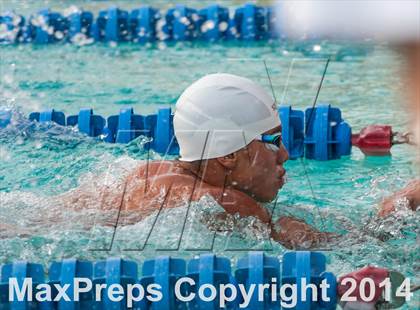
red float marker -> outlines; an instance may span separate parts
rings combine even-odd
[[[397,144],[410,143],[410,133],[402,134],[392,131],[392,126],[386,125],[369,125],[361,130],[359,134],[352,134],[352,145],[359,147],[364,154],[368,156],[386,156],[391,154],[390,150],[393,145]]]

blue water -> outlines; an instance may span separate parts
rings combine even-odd
[[[318,101],[341,108],[344,118],[356,132],[367,124],[391,124],[396,130],[405,131],[408,117],[400,103],[401,83],[397,74],[401,60],[387,45],[370,46],[368,55],[340,59],[334,58],[340,50],[348,48],[350,44],[319,42],[304,45],[307,57],[302,54],[302,44],[295,42],[266,42],[250,44],[156,44],[145,46],[126,44],[115,46],[97,44],[92,46],[52,45],[47,47],[27,45],[0,47],[0,106],[13,109],[13,122],[8,128],[0,130],[0,222],[10,225],[14,229],[0,230],[0,263],[20,259],[26,259],[47,264],[51,261],[73,256],[91,260],[117,255],[142,261],[162,253],[190,259],[198,253],[187,248],[204,249],[210,248],[213,232],[202,222],[210,222],[221,231],[215,237],[214,252],[232,257],[233,262],[249,248],[267,250],[268,254],[281,256],[285,248],[269,241],[265,227],[249,220],[230,219],[228,224],[218,222],[214,215],[221,209],[209,196],[193,205],[179,251],[158,250],[172,247],[179,242],[181,229],[180,220],[186,213],[186,207],[164,212],[145,246],[145,241],[154,219],[153,215],[134,224],[118,228],[110,251],[93,251],[109,247],[114,234],[113,228],[97,224],[105,215],[115,220],[116,214],[99,214],[95,211],[99,206],[98,188],[107,185],[117,188],[124,176],[147,157],[139,138],[128,145],[106,144],[79,134],[75,129],[27,123],[26,118],[29,112],[53,107],[68,114],[76,114],[81,107],[93,107],[96,113],[106,116],[118,113],[120,108],[132,106],[138,114],[154,113],[160,107],[173,107],[180,93],[192,82],[207,73],[226,72],[245,76],[255,80],[271,92],[263,61],[268,65],[276,98],[280,104],[291,104],[297,109],[304,109],[312,104],[325,64],[325,54],[332,58]],[[389,158],[366,158],[358,149],[353,149],[351,156],[328,162],[304,160],[289,161],[286,165],[288,181],[278,195],[277,205],[269,204],[277,215],[287,214],[299,217],[321,229],[347,235],[337,242],[326,246],[329,269],[338,274],[349,272],[368,263],[398,270],[418,281],[420,255],[418,249],[419,215],[411,213],[403,213],[384,221],[375,217],[375,208],[382,198],[404,186],[408,180],[418,176],[415,148],[410,146],[395,146]],[[84,190],[89,210],[72,211],[69,191],[81,186]],[[37,4],[29,2],[27,9],[34,11]],[[151,154],[152,160],[161,158],[159,154]],[[418,306],[413,300],[407,309]],[[19,5],[9,0],[5,5]]]

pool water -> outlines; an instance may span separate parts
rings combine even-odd
[[[168,44],[160,43],[142,47],[134,44],[77,46],[60,44],[47,46],[0,46],[0,106],[13,109],[13,123],[5,129],[0,129],[0,223],[9,224],[13,229],[0,230],[0,264],[23,258],[45,264],[68,257],[94,260],[115,255],[140,261],[161,254],[190,258],[212,247],[215,253],[231,257],[233,262],[249,249],[265,249],[267,254],[281,257],[286,249],[267,238],[266,228],[252,219],[230,218],[227,223],[220,223],[215,215],[221,208],[208,196],[191,206],[185,229],[181,240],[182,220],[188,211],[186,206],[162,212],[149,236],[156,214],[129,225],[116,228],[99,224],[101,217],[115,218],[117,214],[99,214],[94,210],[101,205],[96,188],[107,185],[117,186],[134,167],[147,158],[162,159],[161,154],[146,154],[140,137],[127,145],[107,144],[80,134],[74,129],[48,125],[31,124],[26,119],[29,112],[51,108],[75,115],[81,107],[92,107],[96,113],[105,116],[116,114],[121,108],[130,106],[139,114],[155,113],[159,107],[173,107],[180,93],[193,81],[208,73],[227,72],[251,78],[271,92],[263,60],[267,63],[277,103],[303,109],[312,105],[325,65],[325,55],[333,55],[318,101],[340,108],[344,118],[356,132],[368,124],[388,124],[402,132],[408,127],[407,115],[400,104],[401,86],[397,71],[402,60],[386,45],[370,46],[368,55],[338,59],[334,57],[340,49],[349,48],[348,43],[318,42],[303,47],[315,51],[308,57],[301,54],[302,43],[291,42],[209,44],[199,43]],[[274,209],[275,216],[291,215],[304,219],[319,229],[346,235],[337,241],[324,247],[331,271],[341,274],[369,264],[396,269],[419,283],[419,213],[401,212],[389,219],[376,219],[376,207],[381,198],[401,188],[411,179],[418,176],[415,147],[405,145],[393,147],[392,158],[367,158],[354,147],[350,156],[334,161],[291,160],[286,163],[287,183],[278,195],[277,203],[267,204],[268,208]],[[90,195],[90,209],[76,212],[69,207],[68,193],[80,186]],[[406,309],[417,308],[416,295]],[[212,230],[203,222],[211,222]]]

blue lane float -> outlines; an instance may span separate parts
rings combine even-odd
[[[321,252],[299,251],[297,252],[289,252],[284,255],[282,267],[282,285],[287,284],[297,284],[297,297],[298,303],[294,309],[305,310],[321,309],[328,310],[336,309],[337,302],[336,291],[337,284],[335,276],[331,273],[326,271],[326,258]],[[320,285],[323,281],[328,284],[327,295],[329,301],[312,302],[312,294],[316,294],[320,297]],[[309,288],[306,291],[307,296],[303,299],[302,292],[302,279],[306,279],[306,284],[314,284],[315,291]]]
[[[321,105],[315,108],[307,108],[304,114],[303,111],[294,110],[290,107],[280,107],[279,112],[282,123],[282,130],[283,142],[289,153],[291,159],[299,158],[304,156],[309,159],[313,159],[322,161],[327,160],[338,159],[351,154],[351,127],[342,119],[340,109],[331,107],[330,105]]]
[[[68,19],[63,17],[60,13],[53,12],[48,9],[43,9],[29,19],[30,27],[33,27],[33,31],[31,33],[27,38],[37,44],[44,44],[53,43],[64,40],[66,36],[68,31]]]
[[[121,10],[116,7],[112,7],[107,10],[100,11],[97,19],[92,28],[92,37],[98,42],[124,42],[129,40],[130,33],[129,30],[129,16],[127,11]]]
[[[331,273],[326,271],[326,257],[320,252],[299,251],[297,252],[286,252],[281,263],[277,257],[268,256],[261,252],[251,252],[246,256],[238,260],[236,271],[232,273],[230,259],[216,256],[212,253],[204,254],[187,262],[183,259],[161,256],[143,262],[141,266],[136,262],[113,257],[95,262],[77,260],[73,258],[51,263],[47,279],[42,265],[20,261],[1,266],[0,291],[0,309],[59,309],[63,310],[72,309],[128,309],[127,298],[128,287],[136,285],[146,288],[151,284],[160,285],[161,299],[151,302],[147,297],[149,293],[146,289],[142,297],[135,300],[132,309],[150,310],[195,309],[246,309],[259,310],[280,309],[281,294],[279,289],[282,284],[295,284],[300,287],[302,278],[315,289],[307,288],[309,301],[313,292],[319,290],[322,280],[330,286],[327,290],[328,301],[320,302],[304,301],[298,288],[296,306],[288,309],[303,310],[327,310],[335,309],[337,304],[337,292],[336,277]],[[247,307],[240,307],[241,300],[238,296],[227,303],[225,307],[220,307],[217,297],[212,301],[204,301],[197,297],[199,288],[209,285],[219,289],[220,284],[230,284],[237,289],[239,284],[248,289],[251,284],[260,285],[274,285],[277,301],[272,301],[272,290],[264,289],[264,302],[258,301],[259,288],[255,290]],[[25,278],[32,279],[33,297],[40,290],[35,287],[39,284],[67,286],[66,293],[70,300],[46,301],[29,301],[27,297],[22,301],[17,301],[16,291],[12,302],[9,295],[9,280],[15,278],[20,288]],[[109,288],[116,285],[122,287],[123,291],[119,295],[123,297],[118,301],[112,301],[105,290],[101,290],[101,300],[95,300],[96,289],[80,293],[78,300],[75,300],[74,287],[76,277],[82,283],[80,287],[84,288],[85,279],[92,281],[92,288],[102,284]],[[188,301],[180,301],[175,294],[175,282],[184,277],[188,277],[194,284],[183,282],[180,286],[180,293],[186,297],[195,292],[195,297]],[[53,289],[51,297],[55,298],[59,292]],[[138,273],[140,267],[142,275]]]
[[[32,121],[37,121],[41,123],[52,122],[59,124],[57,125],[65,126],[66,124],[65,114],[64,113],[60,111],[55,111],[54,109],[50,109],[40,112],[34,112],[29,115],[29,119]]]
[[[159,153],[170,155],[179,155],[179,147],[174,133],[173,122],[173,115],[170,108],[160,108],[156,114],[146,115],[136,114],[132,108],[123,108],[118,115],[112,115],[107,118],[94,114],[93,109],[81,109],[78,115],[71,115],[66,118],[63,112],[51,109],[40,112],[34,112],[29,115],[30,120],[42,123],[54,122],[62,126],[77,126],[79,131],[91,137],[98,137],[108,143],[127,143],[141,136],[148,138],[142,143],[147,150],[152,149]],[[325,105],[321,105],[313,109],[308,107],[305,112],[293,109],[289,106],[280,107],[278,111],[282,125],[282,135],[283,143],[288,152],[291,159],[295,159],[303,157],[322,161],[336,159],[350,155],[351,151],[351,139],[352,133],[351,128],[342,118],[340,109]],[[5,127],[10,123],[12,115],[10,110],[1,110],[0,115],[0,128]]]
[[[171,109],[159,109],[158,114],[148,115],[146,116],[135,114],[132,108],[122,109],[119,115],[115,115],[108,117],[107,123],[107,127],[104,127],[102,133],[106,142],[115,143],[128,143],[140,136],[144,136],[152,140],[145,144],[146,147],[165,154],[174,155],[179,153],[179,147],[175,138],[173,127],[173,116],[171,113]]]
[[[280,264],[278,258],[266,256],[263,252],[250,252],[248,256],[238,260],[237,269],[235,272],[235,277],[238,284],[242,284],[246,287],[247,291],[252,284],[261,285],[271,284],[280,282]],[[278,295],[275,301],[272,301],[271,290],[264,290],[264,294],[262,302],[258,291],[253,292],[249,306],[250,309],[261,310],[269,310],[280,309],[280,300]],[[243,302],[243,300],[238,300],[239,304]]]
[[[144,261],[142,272],[143,275],[139,282],[145,287],[153,283],[160,285],[162,289],[162,296],[161,300],[151,303],[149,301],[144,309],[162,310],[179,309],[187,309],[187,304],[176,298],[174,290],[174,285],[177,280],[186,275],[186,262],[182,259],[172,258],[168,256],[160,256],[155,259]],[[187,287],[185,285],[180,288],[181,295],[185,296],[187,292]],[[143,302],[143,308],[145,305]]]
[[[137,43],[141,43],[152,42],[156,40],[156,26],[157,22],[160,18],[160,14],[159,11],[149,6],[145,6],[138,9],[133,10],[130,14],[130,28],[132,35],[132,41]]]
[[[103,134],[106,122],[102,116],[96,115],[93,114],[93,109],[81,109],[78,115],[72,115],[67,117],[67,126],[78,126],[79,131],[88,135],[92,137],[96,137]]]
[[[212,5],[208,7],[199,11],[200,21],[200,26],[201,38],[205,41],[212,42],[224,39],[226,39],[229,28],[229,10],[219,5]]]
[[[324,160],[338,159],[342,156],[349,155],[351,151],[351,127],[342,119],[340,109],[331,107],[330,105],[321,105],[313,109],[311,108],[306,109],[305,114],[305,157],[309,159]]]
[[[304,152],[304,115],[303,111],[294,110],[289,106],[279,107],[279,113],[282,125],[282,135],[283,143],[289,154],[289,158],[294,159],[298,158],[303,156]]]
[[[169,9],[165,16],[166,23],[162,29],[165,34],[167,39],[171,39],[175,41],[192,41],[198,37],[199,27],[199,17],[197,9],[190,8],[184,5],[177,5],[175,8]]]
[[[158,152],[172,155],[179,153],[179,147],[176,141],[173,126],[173,116],[170,109],[160,109],[158,112],[154,129],[154,139],[152,142],[152,147]]]
[[[67,18],[69,22],[68,25],[69,29],[68,32],[68,36],[70,41],[76,41],[78,36],[91,37],[92,32],[92,28],[94,20],[93,14],[90,12],[77,9],[71,14]]]
[[[119,115],[115,115],[108,117],[107,123],[106,136],[105,141],[113,143],[127,143],[136,138],[142,134],[147,136],[147,132],[142,132],[143,126],[142,127],[143,120],[143,116],[135,114],[133,108],[129,108],[121,110]]]
[[[236,9],[234,17],[237,33],[239,39],[249,41],[262,40],[267,38],[268,28],[267,20],[268,20],[267,9],[264,7],[260,7],[250,3],[249,3],[241,7]]]
[[[74,259],[65,259],[60,262],[53,262],[50,267],[48,272],[49,278],[48,285],[60,284],[62,286],[69,285],[68,294],[70,301],[61,300],[57,302],[51,302],[46,305],[49,305],[42,308],[46,309],[59,309],[63,310],[72,309],[93,309],[94,305],[94,297],[92,292],[81,293],[78,297],[79,301],[75,301],[74,290],[74,278],[85,278],[92,279],[93,273],[93,263],[86,261],[81,261]],[[58,292],[54,291],[52,295],[52,299],[56,298]]]
[[[181,4],[162,12],[149,6],[142,6],[129,12],[114,6],[100,12],[96,18],[91,12],[79,8],[73,9],[69,16],[64,16],[47,8],[40,11],[27,19],[12,12],[5,13],[0,16],[0,25],[7,30],[5,35],[0,37],[0,43],[9,44],[24,42],[32,42],[38,44],[47,44],[61,41],[80,42],[76,38],[82,35],[97,42],[125,42],[129,41],[139,43],[151,42],[155,40],[172,41],[185,41],[202,40],[211,42],[228,39],[237,39],[247,41],[261,40],[278,37],[274,23],[274,8],[259,7],[250,3],[233,10],[231,15],[228,8],[217,5],[211,5],[202,9],[191,8]]]
[[[18,285],[22,286],[26,278],[32,278],[32,284],[31,289],[34,295],[36,292],[35,288],[39,284],[45,283],[45,279],[43,267],[39,264],[29,263],[25,261],[19,261],[1,266],[0,291],[0,309],[14,309],[18,310],[35,309],[40,309],[40,303],[34,300],[30,301],[27,295],[25,300],[21,301],[18,300],[16,292],[13,293],[13,296],[9,296],[9,279],[15,279]]]
[[[188,304],[191,309],[209,310],[222,309],[236,309],[238,305],[236,297],[234,300],[227,302],[224,307],[220,307],[218,301],[220,292],[217,293],[215,300],[210,302],[204,301],[197,296],[199,296],[198,287],[209,284],[218,287],[223,284],[229,284],[236,285],[236,280],[232,275],[230,261],[228,258],[218,257],[213,254],[202,254],[199,258],[195,258],[188,263],[188,271],[187,276],[192,279],[197,284],[188,288],[188,293],[195,293],[195,298]]]
[[[108,258],[107,260],[94,263],[93,284],[106,284],[108,287],[112,285],[118,284],[125,288],[129,284],[135,284],[138,280],[138,267],[137,262],[125,260],[118,258]],[[126,309],[127,302],[126,301],[126,294],[122,300],[117,302],[110,300],[109,294],[103,292],[102,297],[100,302],[96,301],[96,309]]]

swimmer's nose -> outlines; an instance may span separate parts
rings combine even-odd
[[[288,152],[287,151],[282,142],[281,144],[278,153],[277,152],[278,157],[277,159],[280,164],[282,164],[288,160],[289,158]]]

